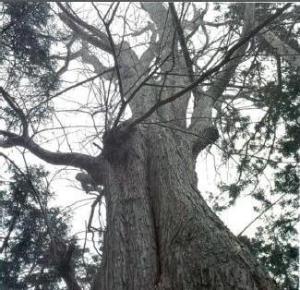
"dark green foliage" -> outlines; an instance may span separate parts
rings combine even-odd
[[[217,121],[221,135],[218,145],[221,150],[224,163],[230,162],[230,172],[237,177],[229,182],[221,181],[219,185],[220,195],[210,195],[214,209],[218,211],[223,211],[234,205],[240,197],[246,194],[254,199],[256,214],[265,213],[260,217],[266,219],[264,228],[258,228],[255,238],[246,241],[272,274],[278,283],[280,289],[298,289],[297,275],[298,247],[297,231],[296,226],[299,219],[298,211],[299,205],[299,186],[300,112],[300,71],[284,60],[262,37],[258,36],[251,42],[251,49],[248,55],[252,62],[250,69],[241,68],[239,73],[236,77],[236,81],[252,88],[246,92],[247,106],[253,110],[243,110],[238,93],[235,98],[227,100],[227,105],[223,106]],[[299,6],[295,5],[283,16],[275,20],[270,29],[283,41],[299,52],[299,29],[295,27],[299,13]],[[234,3],[229,6],[228,12],[224,15],[226,20],[231,20],[230,26],[234,29],[239,27],[243,16],[241,3]],[[265,20],[267,16],[273,13],[279,4],[273,3],[256,3],[256,16],[258,23]],[[262,182],[266,175],[269,180]],[[220,9],[216,3],[216,10]]]
[[[46,208],[49,195],[47,189],[42,181],[45,177],[47,173],[40,168],[33,168],[26,174],[21,174],[17,171],[13,169],[13,182],[10,183],[10,188],[3,196],[1,200],[1,207],[5,214],[5,217],[2,229],[5,234],[11,229],[12,231],[6,247],[4,248],[3,257],[1,258],[0,279],[7,289],[30,289],[35,285],[39,285],[47,289],[57,289],[56,285],[60,279],[54,269],[47,269],[49,262],[47,258],[47,253],[49,241],[49,235],[44,216],[45,212],[41,210],[40,205]],[[57,208],[47,210],[47,222],[56,233],[66,238],[67,225],[61,220],[61,216]]]
[[[38,123],[50,117],[52,110],[51,104],[48,100],[50,91],[58,88],[59,82],[55,71],[56,63],[51,57],[51,47],[59,40],[51,35],[54,26],[52,23],[52,17],[50,13],[50,3],[42,2],[12,1],[8,1],[0,4],[0,47],[0,61],[2,72],[6,72],[6,85],[13,97],[19,97],[22,101],[19,105],[26,108],[28,121]],[[10,109],[0,103],[0,112],[1,116],[9,128],[14,128],[20,126],[19,120],[14,115]],[[36,107],[38,103],[42,105]]]
[[[0,61],[3,63],[7,62],[11,63],[12,72],[11,70],[12,77],[19,78],[24,74],[29,77],[33,82],[37,82],[41,87],[45,88],[51,84],[51,86],[54,84],[53,65],[49,57],[50,48],[52,39],[47,30],[47,24],[50,17],[49,11],[49,4],[44,2],[11,1],[3,3],[2,12],[1,55]],[[49,80],[52,78],[51,83]]]
[[[295,221],[285,221],[284,224],[280,224],[276,223],[270,227],[268,226],[264,228],[260,227],[258,229],[255,237],[250,239],[246,236],[239,237],[240,239],[261,262],[265,267],[269,271],[276,281],[280,289],[285,290],[295,290],[299,289],[299,283],[297,275],[299,268],[298,262],[299,252],[297,243],[294,239],[296,234],[295,229]]]
[[[226,184],[221,182],[220,187],[222,193],[215,201],[214,210],[224,210],[233,205],[243,190],[251,195],[256,202],[255,210],[258,214],[266,210],[265,216],[267,220],[264,228],[258,229],[255,238],[246,241],[278,283],[280,289],[293,290],[298,288],[298,235],[296,227],[299,217],[298,213],[299,203],[299,157],[300,141],[299,112],[300,82],[294,82],[300,76],[286,66],[284,73],[282,89],[280,92],[275,84],[269,83],[261,90],[261,94],[254,104],[259,108],[267,108],[266,113],[260,122],[253,125],[236,118],[235,114],[231,114],[231,120],[224,122],[223,137],[220,144],[224,151],[224,159],[229,160],[233,157],[239,156],[240,162],[236,167],[238,178],[236,183]],[[272,187],[262,189],[260,182],[266,171],[270,173],[272,169],[273,175]]]
[[[28,168],[26,175],[12,168],[12,181],[8,189],[1,191],[0,201],[0,205],[3,215],[3,222],[0,228],[3,235],[0,246],[3,251],[0,255],[0,279],[3,289],[21,289],[25,290],[34,289],[65,289],[59,271],[52,262],[50,246],[52,237],[58,238],[66,243],[69,241],[67,221],[68,216],[64,216],[59,208],[48,208],[48,202],[52,195],[47,188],[45,181],[47,174],[42,168],[38,167]],[[87,283],[92,281],[92,276],[95,272],[95,264],[88,264],[89,268],[85,271],[81,259],[82,251],[75,242],[75,249],[72,262],[81,277],[83,282]],[[10,233],[9,238],[4,245],[5,237]]]

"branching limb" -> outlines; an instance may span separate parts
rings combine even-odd
[[[78,180],[81,184],[82,189],[87,193],[91,192],[92,191],[99,191],[98,185],[95,181],[91,176],[91,175],[84,173],[81,172],[76,175],[76,180]]]
[[[59,55],[53,55],[51,58],[58,60],[62,60],[65,62],[62,67],[58,70],[56,74],[59,75],[63,74],[67,69],[70,62],[71,61],[73,60],[81,57],[82,61],[86,64],[91,65],[94,69],[95,74],[100,74],[104,72],[109,72],[110,68],[102,64],[98,57],[97,57],[89,51],[88,42],[86,41],[82,41],[82,47],[78,50],[75,52],[71,52],[71,47],[77,36],[73,36],[70,42],[66,45],[67,51],[67,55],[63,56]],[[111,80],[113,76],[113,73],[106,73],[100,76],[108,80]]]
[[[13,216],[10,222],[8,229],[8,231],[6,235],[3,239],[3,242],[0,248],[0,254],[2,254],[5,249],[9,246],[9,241],[12,233],[15,227],[17,221],[20,215],[20,210],[18,207],[18,210]]]
[[[57,4],[62,11],[63,12],[59,14],[60,19],[78,36],[83,40],[109,53],[112,53],[111,48],[111,46],[107,37],[104,33],[95,27],[91,25],[88,24],[79,18],[74,15],[66,8],[61,3],[57,3]]]
[[[169,15],[169,11],[164,7],[163,3],[154,2],[154,3],[146,2],[141,3],[141,8],[147,12],[155,25],[156,32],[152,34],[153,38],[152,41],[154,41],[152,47],[154,51],[151,53],[156,52],[155,42],[158,34],[159,40],[159,53],[163,59],[172,49],[172,42],[173,35],[175,31],[174,27],[172,24],[171,18]],[[147,57],[151,56],[150,50],[145,53],[149,55]],[[155,35],[155,40],[154,38]]]
[[[276,53],[296,69],[300,69],[300,53],[294,49],[285,42],[275,35],[275,33],[270,30],[264,27],[260,33],[260,35],[275,51],[276,49]]]
[[[190,30],[191,32],[187,35],[186,39],[188,40],[189,39],[196,33],[199,28],[200,27],[201,27],[206,37],[206,42],[208,41],[208,37],[204,21],[204,17],[206,14],[208,10],[208,3],[206,3],[204,10],[197,10],[195,5],[193,2],[193,6],[194,14],[193,19],[190,21],[183,21],[183,27]]]
[[[245,53],[247,47],[246,44],[250,38],[267,28],[264,28],[284,12],[291,4],[286,4],[271,16],[253,29],[252,29],[254,22],[254,4],[249,3],[245,5],[244,22],[241,38],[234,46],[229,49],[221,63],[223,62],[223,68],[218,74],[213,86],[210,87],[204,96],[199,99],[195,99],[195,107],[192,118],[191,129],[193,132],[197,132],[197,130],[201,130],[205,127],[211,126],[211,122],[207,122],[211,119],[212,110],[214,103],[218,101],[224,92],[235,72]]]
[[[70,41],[66,44],[67,54],[64,58],[59,58],[62,59],[65,61],[63,65],[56,73],[57,76],[59,76],[66,72],[68,68],[70,61],[77,58],[80,55],[77,53],[71,53],[71,49],[73,44],[75,40],[76,39],[74,35],[73,35]],[[58,59],[58,57],[55,58]]]
[[[93,202],[91,206],[91,209],[89,218],[87,227],[87,231],[91,232],[94,228],[92,225],[95,209],[98,203],[100,203],[103,196],[103,193],[102,193],[97,196],[97,197]]]
[[[24,138],[28,137],[28,125],[25,114],[23,112],[19,107],[14,101],[14,100],[10,95],[4,88],[0,86],[0,92],[2,96],[12,110],[16,113],[20,120],[22,124],[23,130],[22,135]]]
[[[189,73],[190,82],[194,82],[194,78],[193,63],[190,56],[185,39],[183,30],[178,17],[177,13],[175,9],[174,3],[169,3],[170,10],[173,18],[174,23],[179,39],[180,44],[182,49],[185,61],[187,67],[188,75]]]
[[[164,105],[174,101],[197,86],[210,76],[219,71],[225,65],[233,60],[233,55],[238,49],[244,45],[263,28],[271,22],[276,18],[283,13],[283,11],[287,9],[292,4],[286,4],[274,14],[252,30],[245,36],[241,38],[238,42],[229,49],[222,60],[215,66],[205,72],[197,79],[192,83],[173,95],[166,99],[160,101],[155,104],[142,116],[134,120],[130,125],[130,127],[134,126],[138,124],[146,119],[150,116],[160,107]],[[219,89],[221,88],[217,87],[221,94],[225,88]]]
[[[116,47],[117,48],[119,47],[115,45],[110,29],[110,26],[112,22],[119,5],[119,3],[117,3],[117,4],[114,10],[113,9],[113,14],[109,21],[107,22],[103,19],[99,12],[98,14],[102,21],[105,27],[111,49],[112,54],[114,61],[114,63],[118,80],[119,87],[119,91],[121,99],[122,104],[125,102],[124,97],[123,84],[120,72],[119,65],[118,57]],[[121,53],[119,52],[118,52],[119,55]],[[95,5],[93,6],[97,9],[95,6]]]
[[[92,65],[93,69],[94,67],[94,72],[97,74],[101,74],[101,78],[102,77],[105,78],[107,80],[111,80],[114,74],[113,73],[114,67],[112,71],[109,73],[102,74],[101,73],[105,72],[109,72],[110,70],[111,69],[102,64],[98,57],[97,57],[89,51],[87,43],[83,41],[82,43],[82,47],[80,51],[80,56],[82,57],[82,61],[87,64]]]
[[[225,90],[230,80],[234,74],[236,69],[244,55],[247,47],[246,45],[247,41],[246,41],[235,50],[231,53],[230,59],[223,68],[218,74],[213,86],[209,88],[205,96],[204,95],[199,98],[195,97],[195,106],[193,114],[193,120],[191,124],[191,130],[195,131],[199,129],[201,130],[203,126],[208,126],[211,124],[203,124],[203,120],[205,120],[205,123],[209,122],[211,115],[211,110],[213,105],[215,101],[219,99]],[[249,34],[254,23],[254,4],[249,3],[245,5],[244,20],[244,24],[242,34],[239,43],[245,39],[246,39]],[[205,117],[205,119],[202,118]]]
[[[158,48],[157,45],[156,41],[157,37],[157,31],[152,23],[149,23],[147,27],[148,28],[150,29],[152,34],[150,38],[150,41],[148,49],[143,53],[140,59],[141,64],[146,68],[149,67],[149,66],[151,62],[157,55]]]
[[[51,164],[58,165],[72,166],[84,169],[88,171],[93,169],[96,164],[96,159],[88,155],[83,154],[79,153],[70,153],[54,152],[44,149],[34,142],[30,137],[20,136],[14,133],[2,130],[0,130],[0,135],[4,136],[0,143],[0,147],[7,148],[18,146],[22,147],[29,150],[32,153],[41,159]]]

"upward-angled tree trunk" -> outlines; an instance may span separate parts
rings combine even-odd
[[[116,74],[119,87],[121,108],[113,124],[105,124],[108,129],[103,138],[104,147],[102,153],[96,157],[78,153],[51,152],[40,147],[29,135],[26,115],[15,104],[9,94],[0,86],[0,94],[19,118],[22,124],[23,132],[20,136],[12,132],[1,130],[0,135],[5,137],[0,143],[2,147],[20,146],[26,148],[42,159],[53,164],[72,166],[86,170],[97,183],[103,186],[107,207],[107,228],[105,233],[102,263],[93,286],[93,290],[274,290],[273,283],[262,269],[207,205],[197,189],[197,179],[195,171],[196,156],[208,145],[217,140],[218,134],[212,123],[212,109],[222,102],[222,96],[247,50],[247,41],[273,19],[282,13],[287,6],[280,9],[264,23],[252,30],[254,21],[254,4],[246,4],[240,40],[229,49],[222,60],[214,67],[208,69],[196,80],[193,64],[187,48],[184,32],[174,7],[170,4],[169,10],[161,3],[141,3],[141,8],[148,13],[152,23],[152,43],[140,58],[125,40],[120,44],[114,44],[109,28],[112,22],[105,23],[106,33],[80,19],[66,6],[61,3],[57,4],[62,12],[58,17],[83,41],[82,48],[76,54],[81,55],[82,61],[92,66],[97,75],[111,80]],[[116,66],[107,70],[97,57],[88,50],[89,44],[112,55]],[[185,120],[190,96],[193,89],[194,105],[191,123],[188,128]],[[205,92],[195,86],[208,77],[211,76],[211,84]],[[127,105],[132,113],[132,119],[120,124],[120,119]],[[151,69],[161,71],[161,78],[152,78]],[[211,74],[217,72],[218,76],[213,78]],[[194,25],[199,17],[195,14]],[[117,73],[103,75],[108,71]],[[151,88],[147,81],[153,82]]]
[[[123,290],[158,289],[162,290],[171,289],[195,290],[238,289],[261,290],[274,289],[274,286],[254,260],[206,204],[197,188],[197,179],[194,170],[195,161],[192,156],[192,138],[183,134],[164,128],[139,126],[136,130],[131,132],[123,141],[119,148],[106,153],[104,182],[107,206],[107,231],[105,235],[104,255],[102,265],[94,285],[94,290]]]
[[[184,87],[195,80],[191,61],[174,7],[168,12],[161,3],[143,3],[141,6],[149,15],[156,27],[153,31],[153,41],[159,36],[159,55],[161,72],[167,72],[157,81],[158,87],[140,85],[149,73],[148,69],[155,57],[156,49],[152,46],[139,58],[126,42],[112,49],[118,71],[118,80],[120,84],[120,93],[129,92],[120,97],[129,103],[132,113],[132,119],[107,132],[104,137],[104,148],[101,157],[101,168],[87,169],[95,180],[104,186],[107,208],[107,227],[104,240],[103,258],[101,268],[94,283],[93,290],[228,290],[234,289],[247,290],[270,290],[275,288],[272,282],[261,268],[206,204],[197,188],[197,178],[195,172],[195,161],[199,152],[218,138],[217,130],[212,127],[211,116],[214,104],[221,96],[233,75],[247,48],[245,40],[253,26],[254,5],[250,4],[246,5],[240,46],[227,56],[228,63],[222,68],[212,86],[204,93],[198,89],[193,90],[195,100],[191,126],[187,127],[185,120],[188,102],[192,94],[188,89],[170,102],[165,101],[177,94],[176,86]],[[63,21],[79,34],[84,33],[72,21],[72,16],[67,14],[62,17]],[[107,36],[100,32],[98,47],[110,52]],[[85,54],[84,60],[93,65],[97,72],[104,68],[93,60],[93,56]],[[167,73],[176,72],[172,76]],[[176,75],[185,74],[186,77]]]

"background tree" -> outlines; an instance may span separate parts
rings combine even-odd
[[[27,150],[48,163],[74,167],[86,172],[77,174],[77,180],[92,180],[89,185],[101,189],[106,201],[106,226],[102,261],[92,289],[275,289],[275,285],[244,244],[228,230],[208,206],[198,190],[195,168],[198,155],[205,149],[214,154],[219,150],[233,177],[230,182],[219,181],[222,194],[211,195],[211,204],[215,210],[228,208],[237,202],[242,193],[249,194],[261,203],[259,216],[275,207],[289,208],[286,215],[274,213],[272,221],[250,244],[256,245],[251,251],[261,250],[258,255],[284,288],[296,287],[295,277],[286,273],[294,269],[297,252],[294,244],[298,187],[297,169],[299,141],[299,61],[297,5],[253,4],[213,5],[188,3],[94,4],[81,5],[14,2],[3,4],[2,19],[2,40],[1,111],[2,115],[1,146],[5,148],[18,147]],[[57,147],[51,151],[40,145],[49,138],[49,132],[56,130]],[[261,177],[275,174],[276,181],[270,191]],[[263,232],[276,236],[277,243],[262,242]],[[64,277],[70,289],[80,286],[71,276]],[[284,263],[274,263],[276,251],[284,256]],[[267,256],[261,253],[273,249]],[[69,115],[73,113],[73,124]],[[88,84],[87,90],[80,89]]]
[[[69,276],[74,275],[74,268],[76,268],[76,274],[79,282],[85,285],[89,285],[89,281],[95,273],[95,263],[90,263],[86,264],[84,259],[82,259],[83,251],[88,251],[88,249],[81,249],[74,238],[69,236],[67,223],[69,218],[68,213],[64,212],[59,208],[51,207],[48,205],[53,195],[49,190],[49,186],[46,180],[48,173],[40,167],[29,167],[26,173],[10,164],[10,171],[9,187],[2,185],[1,197],[0,201],[1,207],[1,229],[0,267],[1,287],[5,289],[66,289],[61,280],[62,278],[66,281],[76,278]]]

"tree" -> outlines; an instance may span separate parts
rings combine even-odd
[[[163,4],[165,3],[101,4],[90,3],[83,7],[60,3],[55,4],[15,2],[3,4],[3,47],[1,59],[5,71],[0,89],[3,126],[1,144],[3,148],[19,147],[27,150],[46,162],[56,165],[69,166],[85,171],[76,177],[79,181],[92,180],[88,185],[102,188],[106,203],[106,224],[102,261],[93,285],[93,290],[152,289],[276,289],[274,282],[241,241],[231,233],[207,204],[197,187],[195,168],[197,156],[205,149],[213,150],[212,143],[222,150],[224,159],[238,158],[236,170],[238,178],[235,183],[220,185],[229,198],[228,205],[232,205],[243,192],[253,185],[252,196],[270,206],[268,194],[259,190],[257,180],[272,166],[279,166],[278,176],[289,173],[290,180],[278,178],[276,188],[289,195],[291,202],[295,200],[298,183],[294,160],[298,161],[299,128],[296,123],[299,88],[289,85],[299,78],[299,59],[297,6],[272,4],[241,4],[223,5],[224,13],[218,4],[213,7],[217,18],[208,22],[209,5],[200,6],[193,3]],[[39,145],[45,125],[55,118],[61,123],[57,115],[59,110],[59,97],[69,95],[63,102],[70,101],[70,90],[78,91],[79,100],[71,100],[76,105],[64,110],[70,112],[88,114],[93,122],[94,134],[89,136],[88,128],[82,142],[82,153],[73,152],[75,140],[67,139],[63,146],[57,136],[59,146],[68,148],[69,152],[49,150]],[[238,108],[241,101],[265,114],[255,123]],[[89,74],[87,78],[68,86],[64,83],[74,63],[80,64],[79,77]],[[92,83],[90,92],[80,91],[78,87]],[[71,126],[61,125],[65,137],[70,133]],[[276,59],[276,70],[267,67]],[[66,277],[62,274],[69,288],[74,289]],[[291,216],[290,223],[294,229],[295,216]],[[56,52],[62,45],[65,53]],[[280,129],[290,134],[277,133]],[[280,165],[289,162],[285,169]],[[77,77],[69,74],[73,81]],[[214,203],[220,207],[219,199]]]
[[[62,211],[58,208],[48,206],[49,202],[53,196],[44,179],[49,175],[42,167],[32,167],[28,168],[26,173],[22,172],[15,164],[10,164],[10,170],[11,175],[8,188],[1,190],[0,200],[2,219],[0,231],[4,235],[1,236],[0,261],[0,265],[1,289],[63,289],[61,281],[62,276],[67,281],[75,280],[75,274],[71,270],[77,268],[76,278],[83,284],[86,278],[91,279],[91,276],[95,274],[95,264],[91,263],[87,265],[83,263],[82,254],[87,249],[81,249],[78,245],[75,239],[69,236],[67,221],[69,217],[68,213]],[[85,276],[80,275],[84,272]]]

